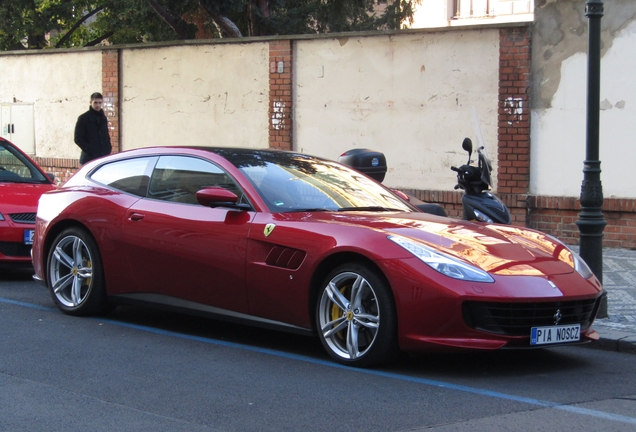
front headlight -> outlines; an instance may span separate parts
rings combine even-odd
[[[587,279],[593,276],[593,273],[585,261],[581,258],[579,254],[573,250],[568,246],[555,237],[550,235],[546,235],[546,236],[565,248],[571,254],[572,262],[567,264],[572,265],[576,272],[580,274],[583,278]],[[559,258],[563,261],[567,261],[566,260]]]
[[[493,220],[489,217],[483,213],[478,210],[474,209],[473,212],[475,215],[475,216],[479,221],[487,223],[493,223]]]
[[[566,246],[566,247],[572,255],[574,269],[584,278],[587,279],[593,276],[593,273],[589,267],[581,257],[573,250]]]
[[[486,282],[491,283],[495,281],[488,273],[483,270],[465,263],[459,260],[452,258],[418,242],[399,236],[391,236],[387,238],[410,252],[415,256],[435,270],[445,275],[455,279],[477,282]]]

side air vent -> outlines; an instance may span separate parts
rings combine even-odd
[[[270,251],[265,261],[268,265],[295,270],[299,268],[305,257],[305,252],[300,250],[275,246]]]

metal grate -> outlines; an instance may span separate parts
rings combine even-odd
[[[555,326],[555,316],[559,310],[561,317],[557,324],[563,325],[568,324],[581,324],[581,329],[585,330],[591,325],[598,308],[599,298],[595,299],[573,301],[551,302],[509,303],[468,301],[463,303],[462,310],[464,321],[471,328],[497,334],[512,336],[521,336],[530,335],[531,327],[548,326]]]
[[[30,257],[31,245],[26,245],[22,243],[14,242],[0,242],[0,252],[2,255],[14,257]]]
[[[14,223],[34,224],[36,220],[36,213],[16,213],[14,214],[10,214],[9,216]]]

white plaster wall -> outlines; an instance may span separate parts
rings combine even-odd
[[[123,150],[156,145],[184,145],[264,148],[268,147],[268,135],[269,43],[251,43],[247,44],[223,44],[204,46],[190,46],[124,50],[122,54],[122,70],[121,133]]]
[[[43,157],[66,158],[79,158],[80,149],[74,144],[74,128],[78,116],[89,108],[90,94],[102,89],[101,62],[101,51],[87,51],[83,52],[28,55],[10,55],[0,56],[0,103],[26,103],[34,105],[35,156]]]
[[[295,52],[296,86],[294,137],[295,150],[334,159],[350,148],[368,148],[385,153],[389,170],[384,183],[393,187],[441,190],[452,190],[457,180],[449,166],[465,164],[466,154],[460,146],[464,137],[470,137],[477,143],[476,128],[480,128],[496,168],[499,31],[483,29],[370,37],[360,37],[299,41]]]
[[[532,111],[531,152],[531,176],[530,193],[538,195],[579,197],[581,192],[586,144],[587,55],[578,53],[562,63],[560,84],[549,109],[536,109]],[[601,89],[600,144],[599,151],[602,171],[601,179],[604,197],[633,198],[636,194],[630,175],[636,160],[636,83],[631,72],[636,69],[636,21],[616,35],[612,45],[601,61]]]

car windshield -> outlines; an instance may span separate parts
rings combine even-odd
[[[49,183],[44,176],[33,164],[20,153],[10,146],[0,142],[0,182],[9,183]]]
[[[271,151],[218,151],[241,171],[257,190],[272,212],[309,211],[387,211],[410,212],[416,210],[377,182],[354,170],[334,162],[300,154]]]

